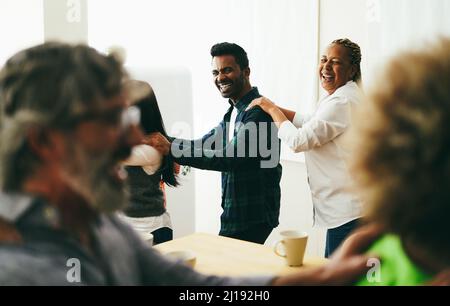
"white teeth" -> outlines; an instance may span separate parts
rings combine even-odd
[[[230,86],[231,88],[231,84],[223,84],[219,85],[221,90],[225,90],[229,88]]]
[[[322,77],[325,78],[329,79],[333,78],[333,75],[330,75],[325,72],[321,72]]]

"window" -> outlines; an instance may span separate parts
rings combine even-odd
[[[2,41],[0,52],[0,68],[7,59],[20,50],[27,47],[44,42],[43,9],[43,2],[40,0],[2,0],[0,3],[0,30]]]
[[[216,124],[228,107],[226,101],[221,98],[212,82],[209,50],[214,43],[227,41],[237,43],[247,50],[250,62],[252,86],[258,86],[261,93],[288,108],[304,111],[310,111],[316,101],[317,89],[316,68],[318,57],[318,1],[302,0],[198,0],[191,1],[181,0],[152,0],[148,1],[130,0],[97,0],[88,2],[89,28],[89,44],[100,50],[106,50],[114,44],[126,48],[128,66],[148,67],[163,66],[181,66],[187,68],[192,76],[192,84],[195,136],[200,136]]]
[[[390,0],[367,0],[367,28],[368,34],[367,61],[369,64],[369,76],[372,76],[374,71],[390,57],[396,54],[401,50],[422,47],[428,43],[433,41],[440,36],[450,36],[450,19],[447,14],[450,10],[450,1],[446,0],[398,0],[394,1]]]

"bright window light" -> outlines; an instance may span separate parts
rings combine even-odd
[[[44,41],[43,8],[43,4],[42,0],[0,0],[0,30],[2,41],[0,52],[0,68],[8,58],[20,50],[43,42]]]

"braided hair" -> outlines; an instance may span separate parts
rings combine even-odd
[[[362,56],[361,53],[361,49],[358,44],[357,44],[346,38],[344,39],[338,39],[333,41],[331,45],[340,45],[346,48],[349,52],[350,60],[351,64],[356,66],[357,70],[353,78],[353,81],[358,83],[361,82],[362,78],[361,69],[360,65]]]

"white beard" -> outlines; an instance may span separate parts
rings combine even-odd
[[[126,185],[123,183],[119,184],[110,176],[109,172],[111,168],[111,159],[109,155],[101,157],[91,157],[78,145],[68,145],[72,148],[70,152],[72,156],[68,156],[68,161],[64,166],[64,170],[62,174],[62,178],[72,190],[79,193],[89,204],[95,210],[101,213],[111,213],[123,209],[127,201],[128,195]]]

